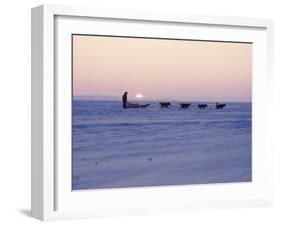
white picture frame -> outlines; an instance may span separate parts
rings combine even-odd
[[[165,13],[161,14],[152,12],[113,11],[78,7],[50,5],[44,5],[32,9],[32,187],[31,212],[33,217],[44,220],[137,214],[171,211],[181,211],[197,209],[247,207],[271,205],[273,201],[273,154],[266,140],[267,127],[266,120],[270,112],[270,98],[272,86],[273,40],[273,21],[264,19],[214,16],[188,15]],[[152,35],[207,40],[234,41],[249,41],[254,43],[253,80],[253,181],[249,183],[214,184],[190,186],[173,186],[82,191],[74,192],[70,189],[71,158],[69,154],[71,134],[71,97],[69,91],[65,92],[71,81],[71,67],[68,66],[71,52],[71,47],[69,43],[71,39],[69,35],[78,31],[84,33],[115,35],[121,34],[127,36],[147,36]],[[192,33],[179,32],[183,28],[191,28]],[[119,27],[116,31],[116,22]]]

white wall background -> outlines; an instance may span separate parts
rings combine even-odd
[[[145,10],[188,13],[197,14],[226,15],[271,18],[275,20],[275,102],[274,116],[281,116],[281,81],[280,77],[281,71],[279,66],[281,61],[281,8],[278,0],[262,0],[258,1],[242,0],[167,0],[102,0],[98,1],[94,0],[57,0],[52,2],[47,0],[43,1],[37,0],[5,0],[1,2],[0,15],[1,32],[0,41],[0,143],[0,225],[37,225],[42,223],[29,216],[30,198],[30,81],[30,8],[45,3],[80,5],[103,8]],[[51,222],[47,224],[58,225],[139,225],[234,225],[281,225],[281,153],[280,144],[278,144],[278,132],[280,135],[280,118],[275,120],[270,120],[271,127],[276,133],[270,139],[272,146],[275,150],[275,177],[276,203],[274,207],[268,208],[221,210],[142,216],[123,217],[104,219]]]

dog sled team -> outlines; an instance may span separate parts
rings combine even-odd
[[[128,92],[125,92],[122,97],[123,108],[125,109],[130,108],[145,108],[150,106],[150,104],[146,104],[130,103],[128,101]],[[159,102],[160,108],[169,108],[171,105],[171,103],[169,102]],[[191,105],[191,103],[179,103],[180,108],[184,109],[188,109]],[[226,105],[227,104],[216,103],[215,107],[217,108],[215,109],[223,109]],[[200,109],[204,109],[208,107],[208,104],[199,104],[196,106]]]

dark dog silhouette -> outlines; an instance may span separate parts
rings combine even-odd
[[[181,108],[185,109],[189,108],[191,104],[189,103],[179,103],[180,107]]]
[[[169,108],[170,105],[171,107],[171,103],[169,102],[161,102],[159,103],[161,108]]]
[[[203,109],[209,106],[206,104],[198,104],[198,108]]]
[[[216,109],[222,109],[227,105],[225,104],[220,104],[216,103]]]

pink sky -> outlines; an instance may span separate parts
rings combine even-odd
[[[252,44],[242,43],[230,43],[216,42],[148,39],[136,38],[103,37],[93,36],[85,36],[73,35],[73,96],[116,96],[120,97],[124,91],[128,91],[131,98],[140,93],[144,95],[145,99],[168,99],[191,100],[226,101],[251,101],[252,46]]]

